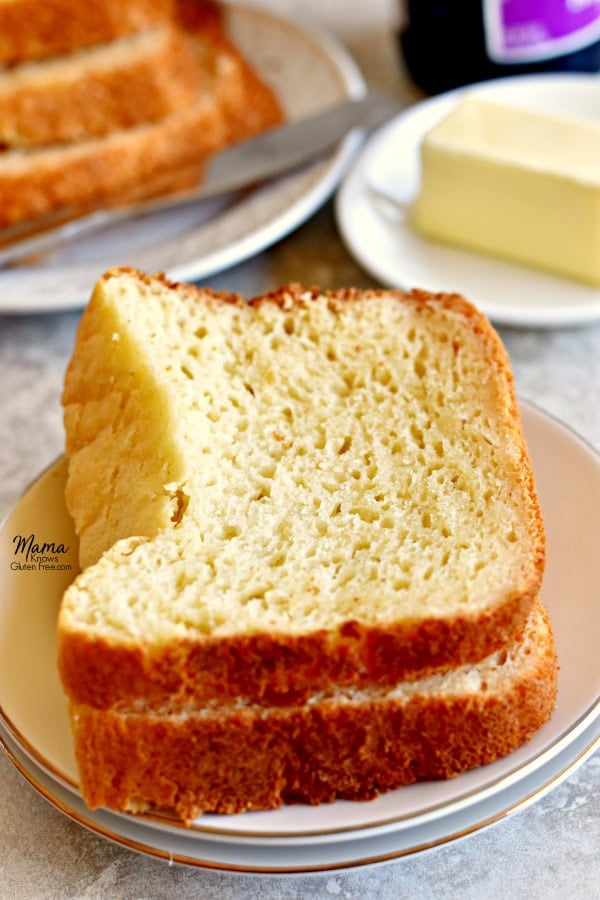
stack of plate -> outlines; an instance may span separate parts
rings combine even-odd
[[[77,791],[77,776],[64,701],[56,669],[55,625],[61,594],[76,572],[76,539],[64,503],[65,459],[59,460],[39,477],[17,504],[0,531],[0,743],[23,776],[53,805],[82,825],[129,848],[164,859],[201,867],[261,873],[312,872],[366,865],[420,852],[468,835],[539,799],[581,764],[600,743],[600,670],[597,664],[597,636],[600,632],[600,607],[597,602],[596,550],[600,524],[600,458],[579,437],[534,407],[522,403],[522,413],[548,533],[548,559],[543,595],[556,635],[560,665],[558,704],[550,722],[525,746],[505,758],[446,782],[424,783],[394,791],[366,803],[339,802],[318,807],[290,806],[274,811],[228,816],[205,815],[187,828],[167,816],[118,814],[102,810],[89,812]]]

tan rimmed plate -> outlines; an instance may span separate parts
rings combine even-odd
[[[192,839],[262,846],[327,844],[390,834],[432,824],[438,819],[461,813],[514,787],[567,749],[586,729],[599,728],[600,669],[597,664],[597,636],[600,632],[600,607],[597,602],[597,537],[600,532],[600,458],[587,444],[562,425],[531,405],[522,404],[522,413],[548,533],[548,563],[542,598],[550,611],[557,641],[560,664],[558,704],[551,721],[526,745],[508,757],[447,782],[424,783],[393,791],[367,803],[340,802],[319,807],[289,806],[276,811],[232,816],[202,816],[189,831],[165,817],[149,816],[135,819],[147,830]],[[0,719],[18,747],[58,785],[75,795],[77,775],[63,698],[56,670],[55,621],[62,592],[76,572],[76,541],[63,500],[66,464],[62,459],[45,471],[20,500],[0,531]],[[58,562],[27,562],[26,542],[33,534],[32,543],[53,545],[54,551],[36,555],[55,556]]]
[[[28,758],[3,730],[0,724],[0,744],[16,767],[38,793],[75,822],[128,849],[173,863],[201,868],[260,874],[292,874],[333,871],[376,865],[431,850],[462,839],[491,826],[537,802],[578,769],[600,744],[600,737],[592,726],[545,765],[492,797],[453,814],[443,816],[427,824],[375,836],[313,845],[291,844],[254,846],[188,836],[185,831],[175,834],[148,829],[135,818],[117,816],[105,811],[90,813],[79,797],[59,784]]]

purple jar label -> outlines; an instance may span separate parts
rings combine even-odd
[[[575,51],[600,40],[600,0],[482,0],[487,52],[491,60],[498,63],[531,62],[548,59]]]

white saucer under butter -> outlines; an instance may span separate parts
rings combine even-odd
[[[419,287],[436,291],[456,291],[466,296],[497,324],[537,327],[554,327],[580,324],[600,318],[600,289],[533,269],[426,240],[411,225],[407,209],[418,192],[420,181],[419,146],[426,132],[452,110],[466,89],[503,102],[549,113],[566,114],[600,120],[600,76],[577,74],[544,74],[497,80],[455,91],[416,104],[375,133],[346,177],[336,197],[336,213],[339,230],[348,249],[362,267],[385,286],[403,288]]]

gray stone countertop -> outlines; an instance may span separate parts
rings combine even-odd
[[[375,867],[316,875],[250,877],[240,874],[172,866],[115,845],[77,825],[39,796],[25,781],[4,755],[0,752],[0,898],[234,898],[381,898],[548,898],[600,899],[600,752],[594,755],[562,784],[528,808],[456,843]],[[59,396],[80,313],[69,312],[40,316],[0,317],[0,517],[4,517],[26,487],[46,465],[63,451],[63,435]],[[510,355],[520,396],[531,400],[570,426],[596,448],[600,448],[600,322],[583,327],[546,330],[499,328],[500,334]],[[299,229],[263,254],[209,280],[214,287],[253,295],[292,280],[329,287],[374,285],[346,253],[337,233],[330,204]],[[371,4],[370,29],[350,28],[339,3],[325,4],[328,21],[352,49],[372,84],[396,90],[397,68],[390,42],[391,5],[386,0]],[[319,4],[308,3],[316,15]]]

